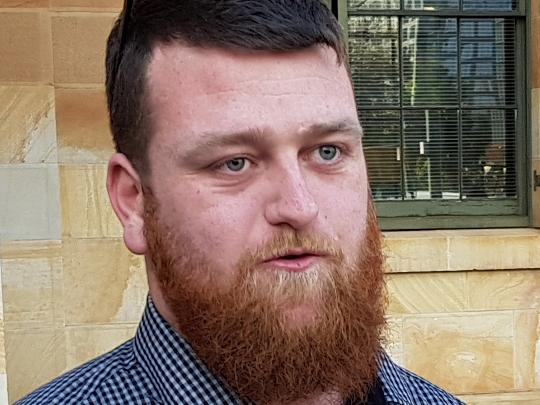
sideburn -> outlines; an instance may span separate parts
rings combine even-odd
[[[227,291],[217,291],[211,282],[213,274],[218,274],[220,269],[213,268],[204,255],[193,247],[189,237],[160,224],[156,201],[151,196],[147,196],[145,225],[150,259],[170,311],[175,315],[175,327],[188,341],[200,359],[241,397],[257,404],[284,403],[310,398],[330,392],[340,394],[344,399],[353,396],[363,400],[376,379],[377,365],[381,350],[385,318],[386,298],[383,277],[383,261],[380,233],[372,203],[369,207],[367,227],[363,244],[358,249],[358,257],[354,260],[346,260],[338,247],[331,242],[318,236],[295,233],[278,235],[275,239],[254,252],[248,252],[240,262],[237,281]],[[291,327],[274,299],[282,293],[272,291],[272,278],[265,279],[264,288],[255,281],[260,270],[253,265],[268,252],[292,247],[315,247],[326,250],[332,258],[326,266],[321,266],[317,289],[317,316],[310,324],[297,328]],[[304,296],[309,297],[309,290]]]

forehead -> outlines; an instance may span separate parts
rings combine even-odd
[[[195,135],[215,130],[235,132],[255,128],[269,128],[274,131],[295,131],[304,126],[346,119],[356,119],[356,111],[352,89],[346,69],[342,64],[338,64],[335,52],[328,48],[320,46],[294,52],[236,51],[211,48],[190,47],[178,44],[156,46],[148,72],[149,98],[153,119],[158,135],[178,133]]]

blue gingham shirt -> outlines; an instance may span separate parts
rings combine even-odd
[[[228,404],[243,404],[239,397],[216,378],[197,357],[187,342],[178,335],[160,315],[149,297],[143,317],[135,337],[112,351],[97,358],[59,377],[16,403],[20,405],[27,404],[67,405],[112,404]],[[380,363],[379,382],[386,403],[390,405],[455,405],[463,403],[434,385],[393,363],[387,355],[383,355]]]

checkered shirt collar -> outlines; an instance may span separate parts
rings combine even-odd
[[[183,337],[176,333],[163,317],[158,312],[150,297],[134,340],[134,349],[135,355],[138,360],[148,372],[150,378],[159,392],[157,393],[163,404],[176,404],[188,402],[194,404],[206,403],[211,404],[241,404],[242,402],[226,385],[215,377],[194,353],[192,348]]]
[[[159,392],[157,394],[163,404],[174,404],[183,403],[187,400],[194,404],[205,403],[229,405],[234,404],[246,404],[229,387],[215,376],[211,372],[196,355],[186,340],[172,329],[165,319],[159,314],[150,296],[145,311],[134,340],[134,351],[138,360],[148,372],[150,378]],[[415,405],[413,390],[419,388],[413,381],[416,376],[392,362],[387,354],[383,353],[380,360],[378,377],[382,387],[385,398],[388,404],[402,405]],[[428,390],[425,393],[427,398],[437,399],[438,395],[432,394],[430,388],[434,386],[429,382],[422,380]]]

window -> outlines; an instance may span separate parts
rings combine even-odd
[[[527,214],[527,168],[525,14],[523,1],[512,0],[340,0],[334,3],[347,37],[351,71],[356,94],[360,120],[364,129],[364,146],[372,190],[383,228],[392,229],[522,226],[530,224]]]

